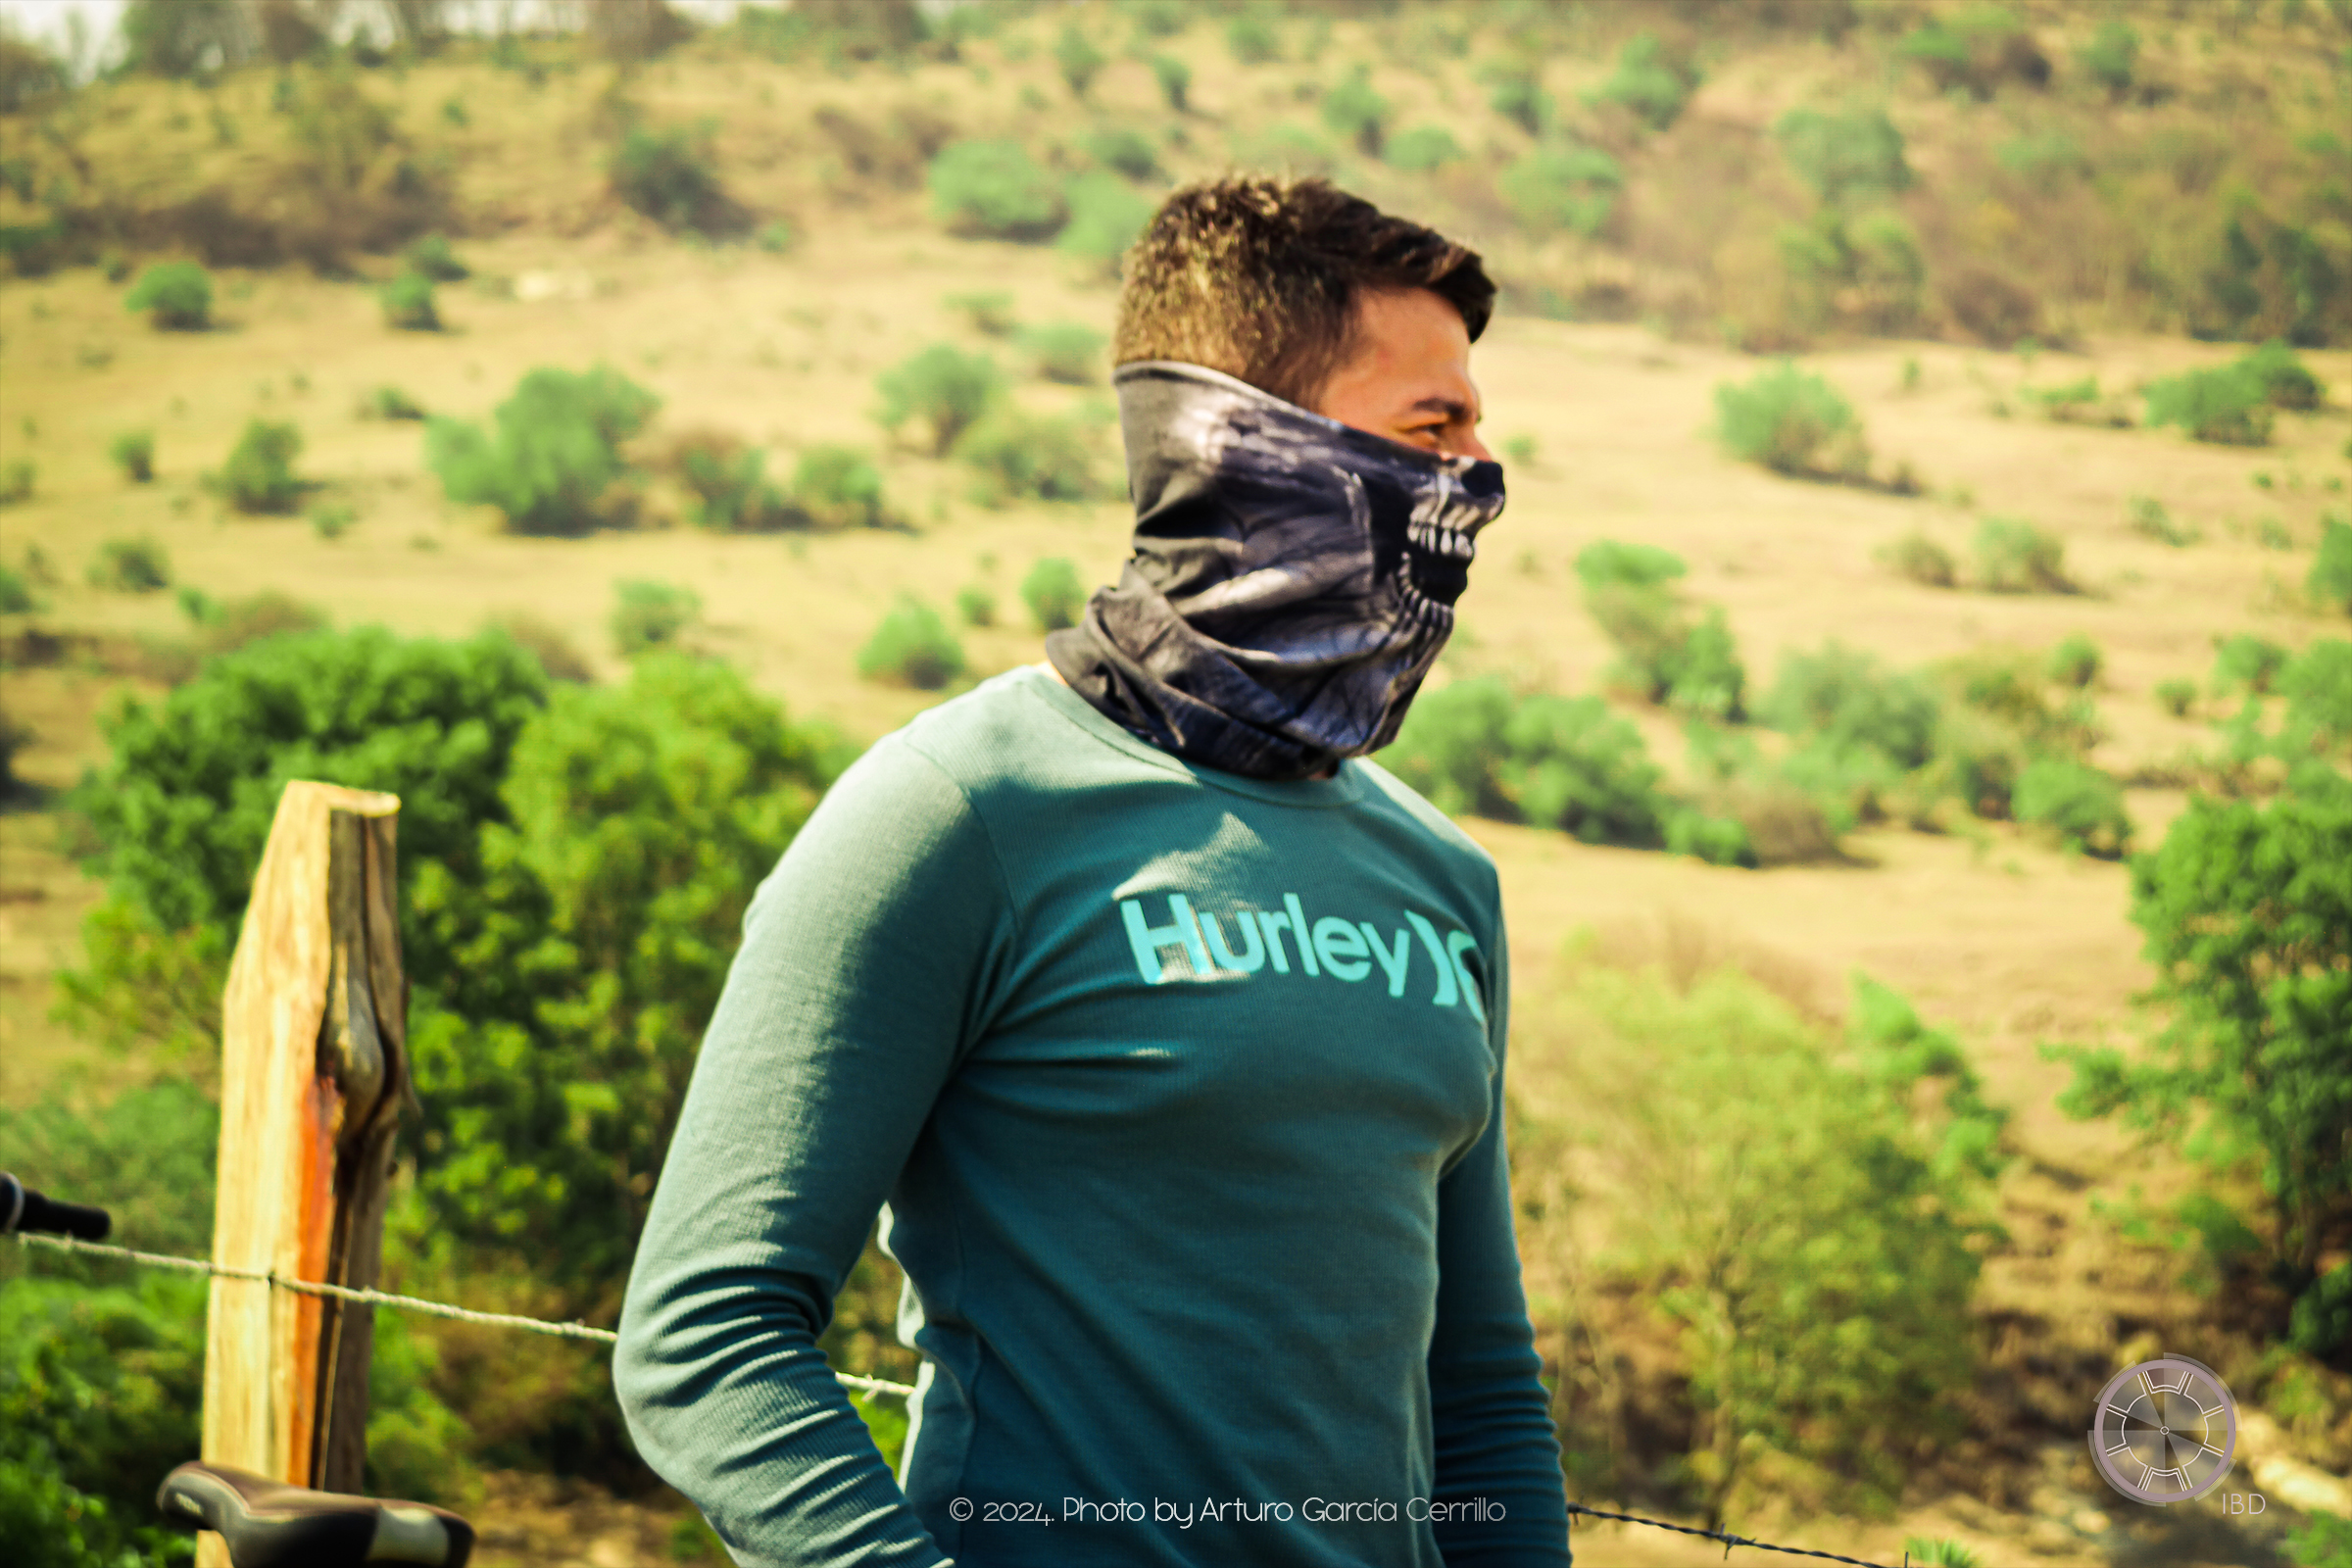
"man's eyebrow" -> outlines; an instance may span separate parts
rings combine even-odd
[[[1432,395],[1421,399],[1412,404],[1407,412],[1412,413],[1432,412],[1444,414],[1450,417],[1461,417],[1471,415],[1470,406],[1459,400],[1440,395]]]

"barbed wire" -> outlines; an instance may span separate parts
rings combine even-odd
[[[1884,1565],[1857,1558],[1813,1549],[1785,1546],[1726,1533],[1674,1524],[1630,1514],[1600,1510],[1572,1502],[1565,1505],[1571,1517],[1579,1515],[1639,1524],[1725,1543],[1727,1559],[1732,1546],[1744,1546],[1797,1556],[1816,1558],[1862,1568],[1884,1568]],[[1906,1548],[1904,1555],[1904,1568],[1910,1568],[1909,1552]]]
[[[267,1284],[298,1294],[392,1307],[455,1320],[611,1345],[617,1342],[616,1332],[577,1322],[560,1322],[514,1314],[486,1312],[403,1295],[292,1279],[271,1271],[242,1269],[203,1259],[174,1256],[76,1239],[17,1232],[20,1244],[117,1258],[143,1264]],[[916,1391],[909,1385],[836,1371],[832,1374],[841,1384],[869,1394],[910,1397]]]
[[[403,1295],[291,1279],[271,1271],[241,1269],[204,1259],[176,1256],[72,1238],[17,1232],[14,1238],[22,1245],[115,1258],[130,1262],[266,1284],[294,1293],[397,1308],[455,1320],[606,1344],[617,1343],[617,1333],[575,1321],[561,1322],[514,1314],[486,1312]],[[1779,1545],[1758,1540],[1568,1502],[1568,1514],[1637,1524],[1723,1543],[1727,1558],[1732,1547],[1741,1546],[1867,1568],[1886,1568],[1883,1564],[1823,1551]],[[871,1394],[910,1398],[917,1391],[909,1385],[834,1371],[840,1384]],[[1904,1551],[1904,1568],[1910,1568],[1909,1550]]]

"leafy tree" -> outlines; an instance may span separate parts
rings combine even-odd
[[[1018,142],[1007,141],[958,141],[945,147],[931,160],[926,176],[935,215],[956,232],[995,238],[1033,241],[1047,239],[1060,229],[1069,215],[1066,201],[1051,175],[1034,162]]]
[[[1524,55],[1492,65],[1483,74],[1490,87],[1489,105],[1494,112],[1517,125],[1530,136],[1542,136],[1551,125],[1555,113],[1555,99],[1542,84],[1542,57],[1534,55]]]
[[[1585,548],[1574,565],[1584,584],[1586,606],[1620,652],[1612,674],[1646,701],[1719,718],[1736,718],[1742,714],[1745,675],[1720,609],[1695,620],[1669,585],[1687,569],[1679,558],[1657,547],[1605,540]]]
[[[700,432],[681,441],[673,454],[681,480],[695,496],[693,518],[700,526],[726,531],[753,531],[783,526],[797,519],[781,493],[764,477],[765,453],[722,432]]]
[[[514,532],[543,535],[577,535],[596,525],[603,493],[626,466],[618,445],[641,429],[660,407],[660,399],[610,368],[601,366],[583,374],[546,367],[529,371],[494,413],[495,434],[469,422],[437,416],[426,419],[426,463],[440,478],[450,501],[496,506]]]
[[[2103,667],[2103,655],[2097,644],[2085,635],[2072,634],[2053,648],[2049,656],[2047,666],[2049,676],[2056,683],[2085,690],[2097,681]]]
[[[1245,65],[1263,64],[1279,58],[1279,40],[1271,24],[1265,19],[1245,12],[1233,18],[1227,26],[1225,36],[1228,47],[1236,61]]]
[[[2110,775],[2085,763],[2062,758],[2040,758],[2028,764],[2019,775],[2012,791],[2012,816],[2019,822],[2042,825],[2054,831],[2065,845],[2102,858],[2121,858],[2129,850],[2132,827],[2119,786]]]
[[[1895,772],[1922,767],[1931,758],[1942,705],[1931,683],[1916,675],[1886,672],[1873,656],[1831,640],[1814,653],[1791,650],[1784,653],[1774,686],[1757,710],[1764,723],[1805,743],[1824,743],[1835,751],[1866,750],[1884,759]]]
[[[411,244],[405,253],[410,270],[437,282],[463,281],[470,275],[470,269],[458,258],[446,236],[436,232],[421,237]]]
[[[1039,374],[1049,380],[1074,385],[1089,385],[1099,381],[1104,344],[1102,335],[1079,322],[1054,322],[1036,327],[1023,335],[1023,345],[1032,355]]]
[[[2158,849],[2132,863],[2132,917],[2147,935],[2145,954],[2161,976],[2152,996],[2170,1008],[2172,1019],[2137,1061],[2111,1048],[2057,1050],[2076,1069],[2061,1107],[2080,1117],[2115,1114],[2149,1132],[2189,1132],[2188,1151],[2223,1165],[2258,1165],[2271,1208],[2270,1246],[2275,1278],[2299,1296],[2314,1286],[2322,1247],[2352,1210],[2352,788],[2321,793],[2288,793],[2268,804],[2193,797]]]
[[[997,602],[994,594],[985,585],[973,584],[958,590],[956,599],[956,606],[958,615],[966,624],[978,627],[992,626],[995,622]]]
[[[893,434],[912,419],[928,426],[930,453],[943,457],[962,433],[992,408],[1004,394],[1004,382],[993,357],[983,353],[968,354],[946,343],[924,349],[880,374],[875,384],[883,402],[873,417]]]
[[[2145,423],[2151,426],[2176,425],[2187,431],[2194,440],[2223,445],[2263,446],[2270,442],[2274,419],[2270,405],[2269,380],[2261,370],[2242,361],[2230,367],[2192,371],[2155,381],[2147,387]]]
[[[172,571],[168,555],[161,544],[149,536],[119,538],[103,542],[86,574],[91,586],[113,591],[131,593],[154,592],[171,585]]]
[[[1158,173],[1157,155],[1151,140],[1131,127],[1120,126],[1090,133],[1081,140],[1088,155],[1101,165],[1132,179],[1148,179]]]
[[[292,421],[270,421],[252,417],[212,482],[236,510],[250,514],[278,514],[293,511],[306,485],[292,467],[305,443],[299,429]]]
[[[1982,518],[1973,540],[1977,583],[1983,588],[1993,593],[2072,593],[2077,588],[2065,569],[2063,541],[2025,519],[1987,515]]]
[[[193,263],[164,263],[147,268],[124,297],[125,310],[147,312],[154,325],[163,329],[196,331],[208,328],[214,292],[209,272]]]

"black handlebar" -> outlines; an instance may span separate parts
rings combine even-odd
[[[21,1231],[53,1233],[92,1242],[103,1241],[111,1231],[111,1215],[102,1208],[54,1200],[27,1187],[12,1174],[0,1171],[0,1236]]]

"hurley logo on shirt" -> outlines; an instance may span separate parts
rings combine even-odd
[[[1466,957],[1478,954],[1476,940],[1460,929],[1442,936],[1429,918],[1411,909],[1387,938],[1372,921],[1327,915],[1309,922],[1297,894],[1283,894],[1283,910],[1241,910],[1230,916],[1239,947],[1229,940],[1225,922],[1214,914],[1196,910],[1184,894],[1167,895],[1167,923],[1152,925],[1140,898],[1116,901],[1137,966],[1145,983],[1158,985],[1172,978],[1161,962],[1162,954],[1180,950],[1189,963],[1192,979],[1250,978],[1270,967],[1275,974],[1292,973],[1294,956],[1305,976],[1327,975],[1345,982],[1364,982],[1378,966],[1392,998],[1403,997],[1418,955],[1425,955],[1436,981],[1431,1003],[1442,1007],[1463,1003],[1483,1021],[1485,1014],[1477,983]]]

